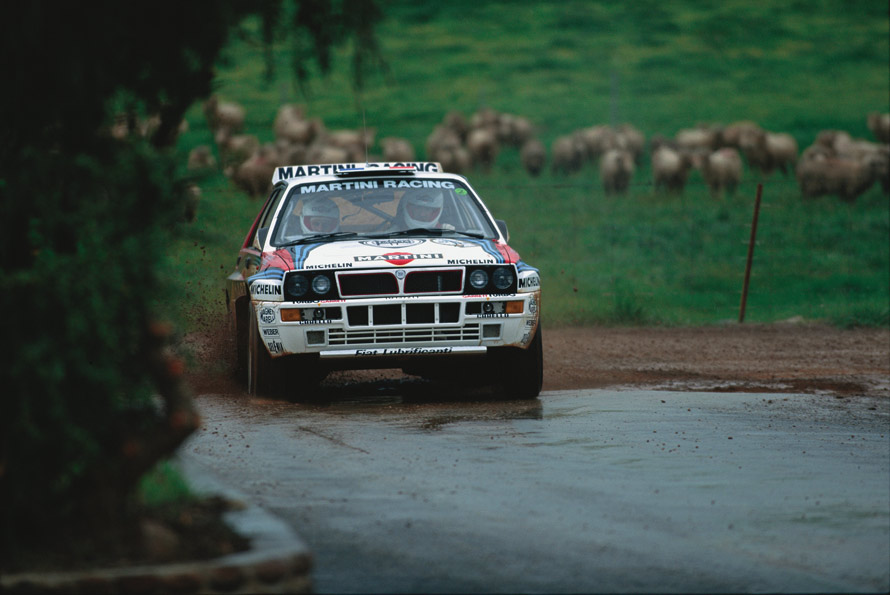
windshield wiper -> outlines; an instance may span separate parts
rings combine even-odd
[[[278,247],[285,247],[331,240],[337,240],[355,237],[359,235],[354,232],[344,232],[339,232],[313,235],[289,242],[278,245]]]
[[[413,229],[402,230],[379,234],[369,235],[365,237],[380,238],[386,238],[406,236],[420,236],[431,235],[440,237],[444,235],[456,234],[478,239],[485,238],[484,234],[460,231],[454,229],[440,228],[411,228]]]

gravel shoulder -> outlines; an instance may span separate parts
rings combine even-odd
[[[732,392],[762,392],[828,394],[838,397],[890,397],[890,329],[841,329],[819,324],[780,323],[767,325],[736,324],[710,327],[678,328],[604,328],[596,327],[544,329],[545,372],[544,391],[621,386],[689,391]]]

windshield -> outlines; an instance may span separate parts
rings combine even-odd
[[[334,182],[301,184],[292,189],[280,209],[271,242],[275,247],[307,241],[346,239],[357,237],[389,237],[420,234],[465,236],[494,239],[498,235],[473,193],[467,186],[456,180],[412,178],[380,178],[368,180],[347,180]]]

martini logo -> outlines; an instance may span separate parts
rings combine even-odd
[[[443,259],[442,253],[431,253],[415,254],[403,252],[393,252],[382,255],[366,256],[354,256],[355,262],[377,262],[384,261],[397,266],[402,266],[410,263],[415,260],[428,260]]]

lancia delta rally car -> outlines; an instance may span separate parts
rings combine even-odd
[[[304,395],[332,369],[400,368],[411,374],[460,378],[472,369],[516,398],[536,398],[542,386],[542,341],[540,327],[540,271],[526,264],[509,245],[506,224],[494,218],[464,177],[444,172],[437,162],[401,164],[335,164],[280,167],[275,171],[272,191],[242,244],[234,271],[227,279],[226,304],[238,350],[238,363],[251,393],[270,392]]]

